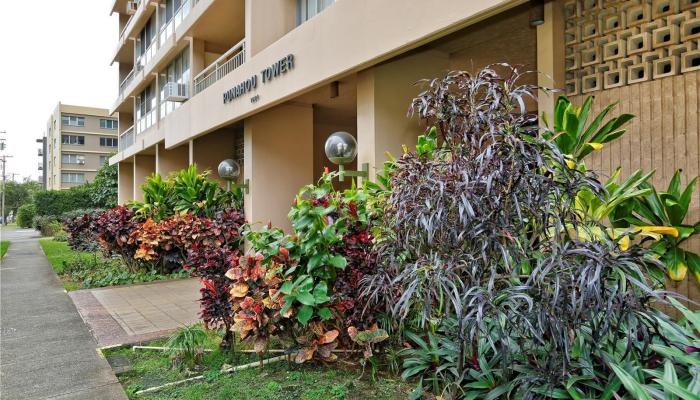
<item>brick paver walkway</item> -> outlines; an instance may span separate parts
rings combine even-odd
[[[100,346],[130,343],[134,343],[164,336],[180,327],[198,322],[199,302],[201,283],[195,279],[176,280],[126,286],[83,290],[69,293],[82,317]]]

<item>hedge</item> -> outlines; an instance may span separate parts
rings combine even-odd
[[[47,190],[38,192],[34,194],[34,202],[36,206],[37,215],[42,216],[49,216],[47,215],[58,216],[66,212],[78,209],[93,208],[93,203],[88,189],[83,187],[76,187],[66,190]]]

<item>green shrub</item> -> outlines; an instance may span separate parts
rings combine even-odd
[[[17,225],[23,228],[28,228],[32,227],[33,221],[37,211],[36,206],[32,203],[31,203],[20,206],[18,209],[17,216]]]
[[[80,186],[65,190],[46,190],[38,192],[34,194],[34,203],[36,204],[37,214],[43,216],[59,216],[66,212],[78,209],[95,207],[89,194],[88,188]]]
[[[52,236],[56,233],[62,230],[62,224],[58,220],[57,216],[47,215],[44,216],[40,215],[36,215],[33,220],[33,228],[41,232],[42,236]]]
[[[61,230],[55,233],[54,233],[53,237],[55,241],[60,242],[67,242],[69,238],[69,236],[65,231],[61,229]]]

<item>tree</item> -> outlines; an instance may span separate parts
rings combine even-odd
[[[41,190],[42,188],[41,183],[34,181],[29,181],[21,183],[9,181],[5,185],[5,216],[9,215],[11,212],[16,216],[18,208],[25,204],[31,203],[33,194]]]
[[[118,183],[118,173],[117,166],[115,165],[104,164],[97,172],[95,179],[92,183],[86,184],[92,202],[96,207],[112,208],[117,205]]]

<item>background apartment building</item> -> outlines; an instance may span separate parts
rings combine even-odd
[[[99,167],[108,162],[110,156],[116,152],[118,147],[118,119],[109,116],[109,110],[97,108],[68,105],[59,103],[47,122],[45,150],[40,150],[40,154],[45,151],[43,164],[46,189],[64,189],[79,185],[93,180]]]

